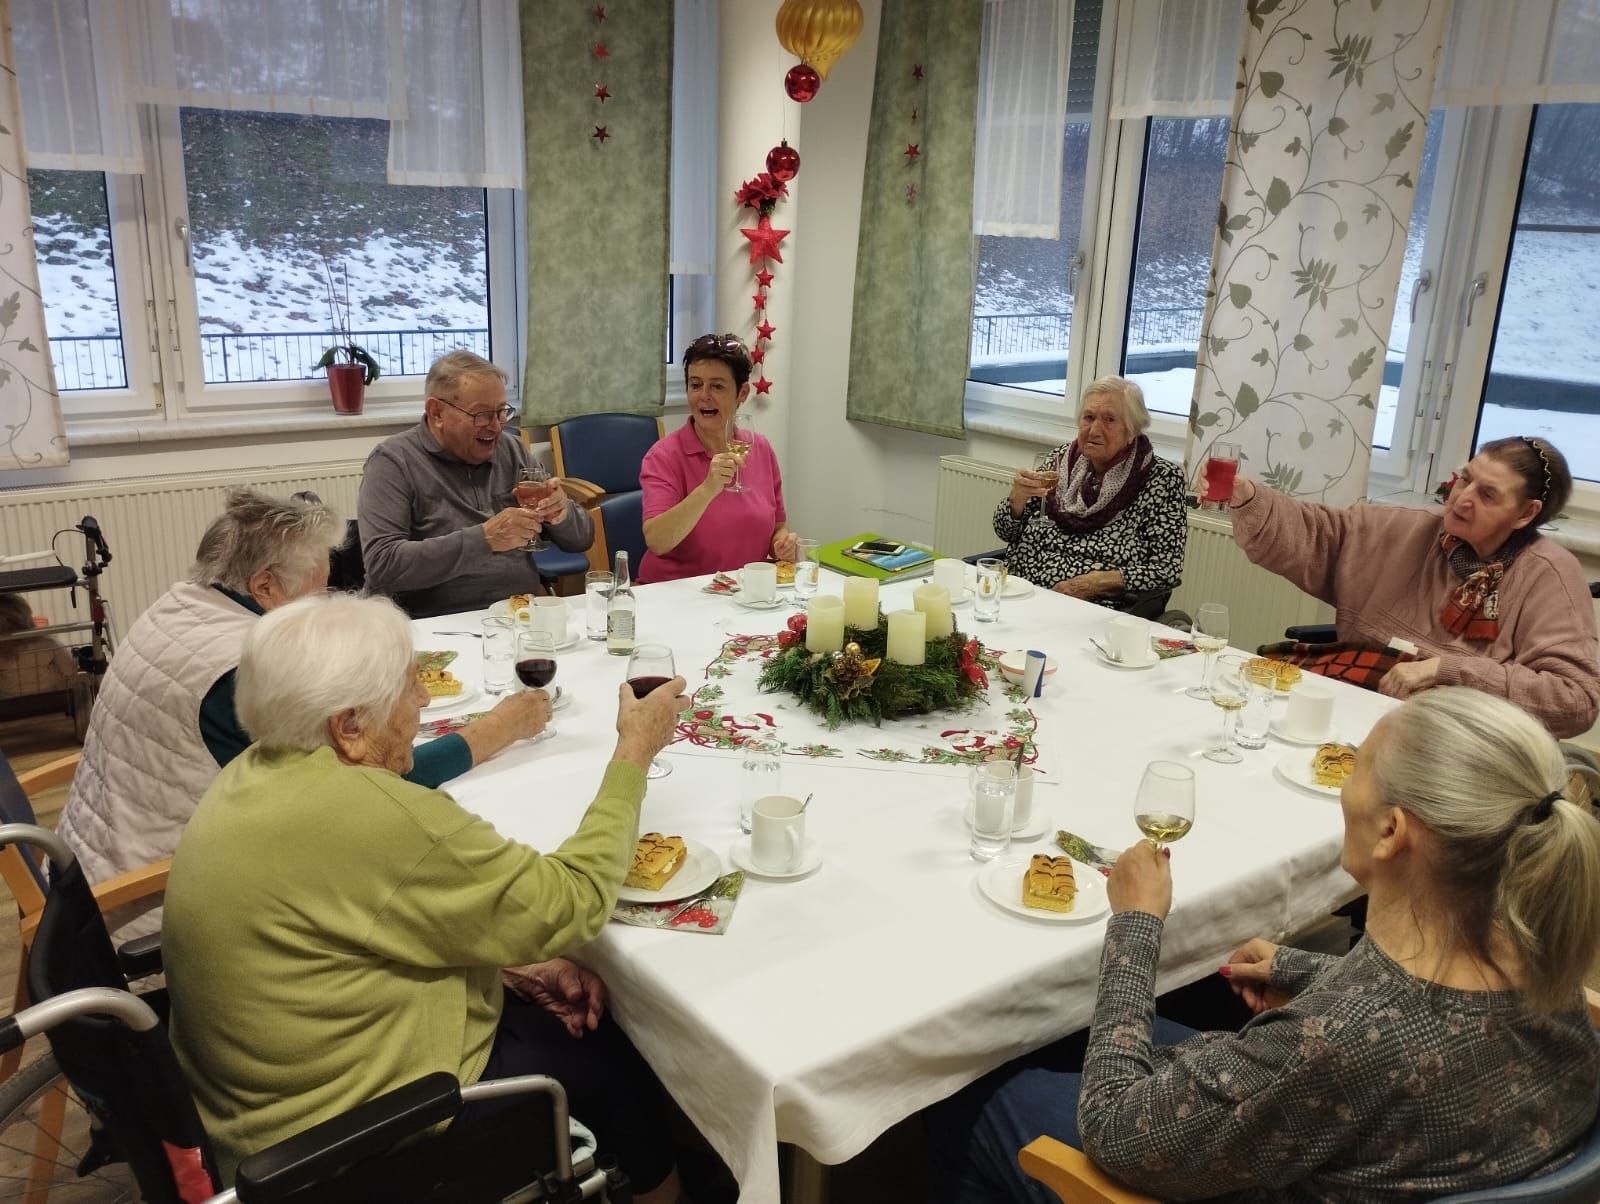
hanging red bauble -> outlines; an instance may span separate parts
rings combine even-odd
[[[799,103],[806,103],[812,100],[820,89],[821,79],[816,70],[806,63],[799,63],[790,69],[785,77],[784,84],[785,90],[789,97]]]
[[[793,179],[798,173],[801,161],[797,151],[792,148],[784,138],[779,146],[771,149],[766,158],[766,166],[769,173],[777,180],[787,182]]]

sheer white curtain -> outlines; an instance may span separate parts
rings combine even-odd
[[[1440,71],[1432,102],[1434,106],[1554,103],[1592,103],[1600,101],[1600,0],[1455,0],[1449,19]]]
[[[23,65],[17,75],[28,167],[48,169],[142,173],[143,161],[136,110],[130,101],[133,65],[128,52],[134,41],[133,8],[119,0],[12,0],[10,12],[17,61]]]
[[[1232,110],[1246,9],[1245,0],[1124,0],[1119,7],[1110,114],[1112,118],[1228,116]]]
[[[674,7],[674,43],[672,113],[670,270],[673,274],[710,276],[714,271],[717,214],[722,211],[715,196],[718,129],[718,0],[676,0]]]
[[[985,0],[979,78],[973,229],[980,234],[1043,238],[1058,238],[1062,182],[1062,165],[1072,27],[1072,0]]]
[[[394,184],[517,188],[523,183],[523,104],[518,16],[515,0],[399,0],[403,73],[397,71],[391,86],[404,86],[403,117],[391,122],[387,179]]]

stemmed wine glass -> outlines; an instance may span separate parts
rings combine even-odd
[[[519,622],[517,632],[515,670],[518,678],[527,688],[547,688],[556,677],[557,665],[554,637],[550,632],[534,629]],[[540,739],[555,735],[555,728],[547,726],[540,735]]]
[[[548,471],[537,461],[531,461],[519,471],[519,479],[513,490],[513,496],[520,507],[531,510],[552,493],[553,488]],[[541,535],[529,541],[525,546],[528,551],[546,550],[551,546]]]
[[[1180,763],[1168,761],[1152,761],[1146,768],[1137,791],[1133,806],[1136,824],[1149,841],[1159,850],[1163,841],[1173,842],[1185,835],[1193,826],[1195,809],[1195,776],[1192,769]]]
[[[1060,476],[1059,469],[1053,462],[1056,456],[1055,450],[1049,450],[1038,454],[1035,459],[1034,472],[1044,486],[1053,490],[1059,482]]]
[[[1223,710],[1223,725],[1220,743],[1204,751],[1205,758],[1218,762],[1230,764],[1240,762],[1243,758],[1234,746],[1234,738],[1240,713],[1248,701],[1248,683],[1245,673],[1246,657],[1233,655],[1221,657],[1211,683],[1210,701]]]
[[[677,675],[671,648],[661,644],[638,644],[630,655],[627,670],[627,681],[636,698],[642,699]],[[657,757],[652,760],[646,776],[650,779],[665,777],[672,772],[671,766]]]
[[[734,426],[730,426],[728,434],[727,452],[735,457],[737,463],[733,479],[724,491],[730,493],[742,493],[747,491],[741,480],[742,467],[751,449],[752,443],[739,437],[742,432]]]
[[[1229,612],[1225,604],[1207,603],[1199,606],[1191,636],[1192,643],[1204,654],[1204,659],[1201,684],[1186,689],[1185,694],[1189,697],[1201,700],[1211,700],[1210,680],[1213,660],[1216,653],[1227,646],[1229,631]]]

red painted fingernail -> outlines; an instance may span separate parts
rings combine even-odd
[[[1231,965],[1223,965],[1219,967],[1218,972],[1221,976],[1227,977],[1231,977]]]

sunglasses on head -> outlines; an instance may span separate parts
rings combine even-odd
[[[690,346],[690,351],[713,349],[748,354],[746,347],[740,338],[732,333],[720,334],[708,334],[697,338]]]

